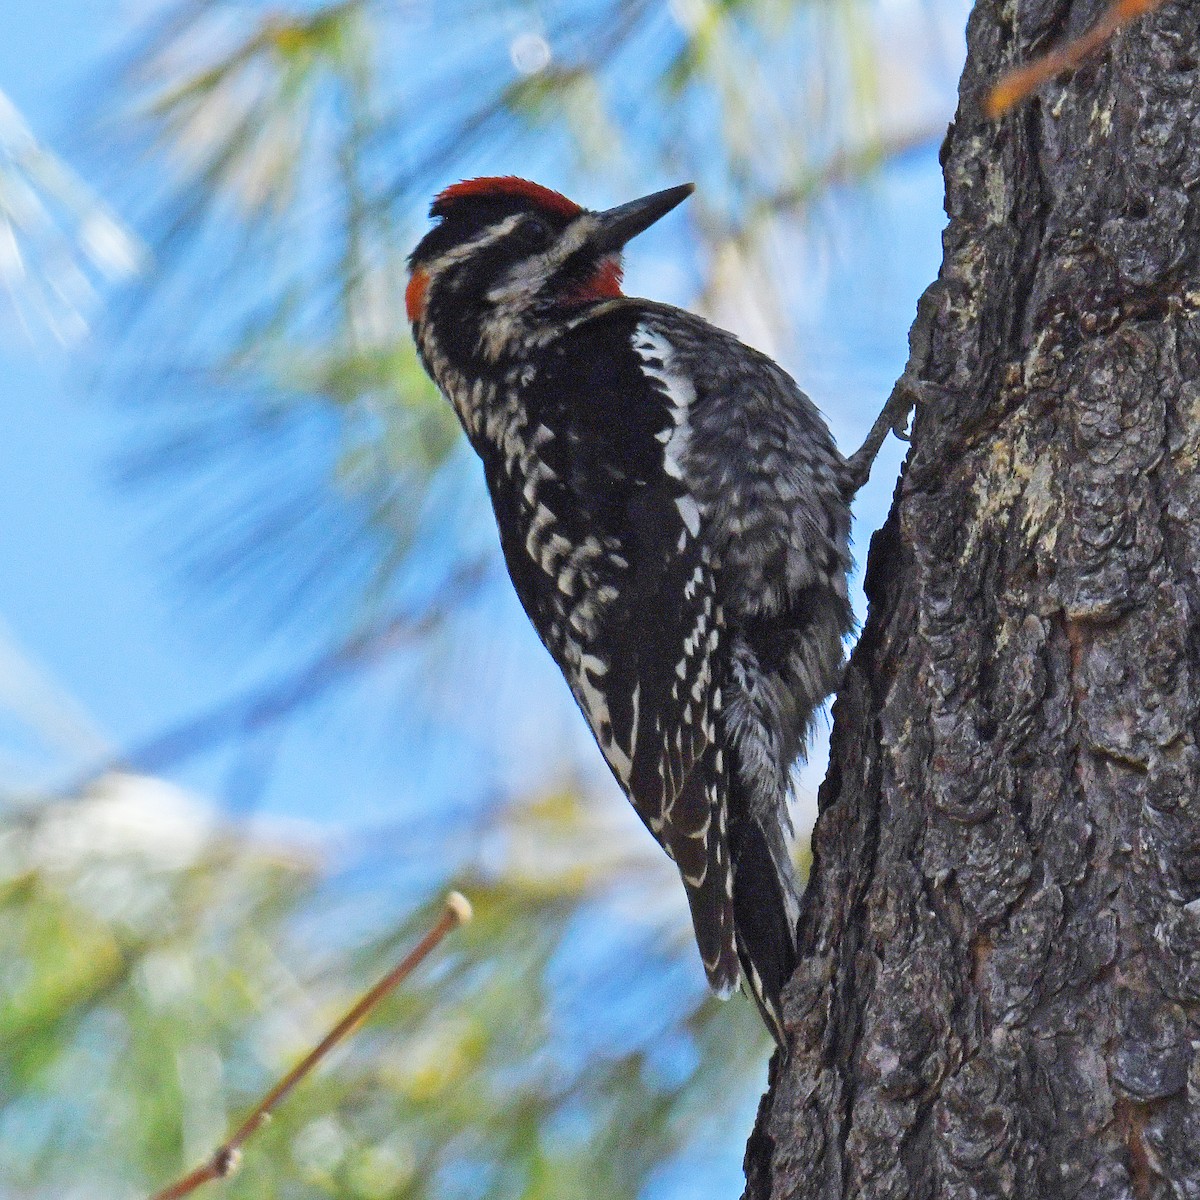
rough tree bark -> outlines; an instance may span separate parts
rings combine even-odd
[[[1005,69],[1092,25],[1109,0],[976,0],[958,113],[943,150],[949,220],[942,273],[920,303],[906,376],[919,394],[910,454],[888,522],[872,541],[868,570],[869,618],[835,707],[831,771],[822,790],[799,968],[785,996],[793,1052],[776,1066],[747,1153],[747,1198],[1200,1197],[1200,536],[1200,1],[1174,0],[1125,30],[1100,57],[994,125],[979,110],[985,88]]]

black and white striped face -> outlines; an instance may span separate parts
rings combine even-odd
[[[621,249],[625,242],[675,206],[692,190],[689,184],[604,212],[589,212],[558,193],[525,180],[505,177],[470,180],[450,187],[437,197],[430,212],[440,223],[423,238],[410,257],[411,276],[407,293],[408,316],[419,333],[432,326],[441,351],[461,363],[481,355],[493,361],[501,356],[511,340],[543,320],[587,304],[621,296]]]

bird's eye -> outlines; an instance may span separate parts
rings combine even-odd
[[[522,224],[521,228],[524,236],[529,243],[539,247],[543,247],[553,240],[554,232],[547,221],[536,214],[528,214]]]

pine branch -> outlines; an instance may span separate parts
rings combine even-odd
[[[984,107],[988,116],[994,119],[1002,116],[1056,75],[1076,70],[1087,59],[1099,51],[1129,22],[1158,8],[1163,0],[1115,0],[1097,23],[1084,34],[1027,64],[1004,75],[988,94]]]
[[[239,1163],[243,1146],[270,1117],[273,1111],[333,1048],[360,1025],[381,1000],[396,988],[437,946],[450,931],[472,919],[471,905],[461,893],[451,892],[447,897],[442,915],[417,946],[398,964],[358,999],[317,1045],[268,1092],[230,1138],[223,1143],[206,1163],[190,1172],[154,1196],[152,1200],[177,1200],[190,1195],[205,1183],[227,1177],[235,1171]]]

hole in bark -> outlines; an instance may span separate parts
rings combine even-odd
[[[1140,220],[1145,220],[1149,215],[1149,207],[1145,198],[1141,196],[1135,196],[1130,201],[1126,210],[1128,216],[1133,219]]]
[[[1166,321],[1170,315],[1171,305],[1169,298],[1157,296],[1146,296],[1122,305],[1122,316],[1128,319],[1135,319],[1151,321]]]
[[[974,989],[977,993],[982,994],[987,969],[993,950],[994,943],[986,933],[977,933],[972,939],[970,946],[972,959],[972,982]]]

